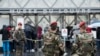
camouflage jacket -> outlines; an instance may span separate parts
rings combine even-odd
[[[59,35],[56,34],[51,32],[46,33],[43,37],[44,41],[44,45],[43,52],[45,52],[52,53],[50,52],[54,53],[55,51],[59,51],[59,44],[62,44],[62,42],[59,36]]]
[[[24,41],[25,39],[25,34],[23,30],[15,30],[14,34],[14,38],[17,42],[21,41]]]
[[[72,49],[75,53],[77,53],[81,55],[84,53],[88,53],[86,52],[90,53],[94,53],[95,47],[95,43],[94,38],[92,34],[93,33],[88,33],[84,32],[84,33],[77,34],[76,37],[76,42],[73,44]]]

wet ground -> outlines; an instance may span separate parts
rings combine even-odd
[[[40,51],[36,51],[38,52],[28,52],[24,53],[24,56],[44,56],[42,52]],[[100,51],[97,51],[95,56],[100,56]],[[9,56],[16,56],[15,53],[13,53]],[[66,56],[70,56],[70,52],[69,50],[68,55],[64,55]],[[0,56],[3,56],[3,54],[0,54]]]
[[[36,53],[30,52],[31,53],[28,52],[23,54],[25,55],[23,56],[45,56],[40,52],[34,52]],[[14,53],[12,54],[9,55],[11,56],[16,56]],[[3,56],[3,54],[0,54],[0,56]]]

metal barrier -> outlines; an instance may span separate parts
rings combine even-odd
[[[34,54],[34,56],[44,56],[42,55],[42,51],[41,52],[40,51],[35,51],[35,52],[29,52],[30,55],[27,56],[30,56]],[[40,40],[37,39],[38,40],[28,39],[27,37],[26,40],[32,41],[32,42],[35,42],[35,45],[38,45],[37,41],[38,42],[40,41],[43,42],[43,39],[40,39]],[[71,39],[69,40],[67,39],[66,41],[70,41],[71,42],[74,41],[74,39]],[[4,41],[10,41],[10,42],[13,41],[14,39],[11,39],[11,40],[4,40]],[[95,41],[100,41],[100,39],[95,39]],[[38,46],[35,46],[36,49],[38,49]],[[61,40],[64,41],[64,39]],[[24,54],[25,52],[23,52]],[[41,47],[42,48],[42,47]],[[65,48],[66,48],[66,47]],[[27,53],[27,52],[26,52]],[[35,53],[35,54],[34,53]],[[41,53],[41,54],[40,53]]]

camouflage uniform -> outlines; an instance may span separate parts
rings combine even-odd
[[[24,43],[25,40],[25,34],[23,30],[21,28],[20,30],[16,30],[14,33],[14,38],[16,42],[16,56],[23,56],[24,46],[25,41]]]
[[[43,38],[44,38],[44,46],[43,50],[42,50],[45,56],[59,56],[59,51],[60,53],[59,48],[59,44],[62,44],[61,40],[59,36],[59,35],[56,34],[52,32],[49,32],[45,34]]]
[[[91,33],[83,32],[85,33],[81,33],[74,36],[76,36],[76,42],[73,44],[72,49],[72,56],[91,56],[92,54],[92,52],[93,54],[95,49],[93,48],[95,48],[93,35]]]

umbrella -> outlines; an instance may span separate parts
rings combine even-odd
[[[88,25],[88,27],[93,28],[95,28],[100,27],[100,22],[96,22],[98,23],[95,23]]]
[[[72,31],[75,35],[76,34],[80,33],[79,26],[79,24],[75,25],[74,24]]]
[[[79,24],[75,25],[73,27],[74,31],[75,30],[79,29]]]

